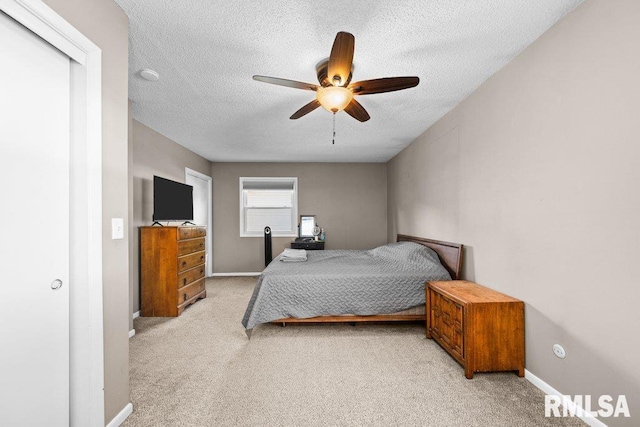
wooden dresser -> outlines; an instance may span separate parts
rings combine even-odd
[[[435,281],[426,283],[426,336],[435,340],[456,360],[464,367],[466,378],[471,379],[475,372],[504,371],[516,371],[520,377],[524,376],[525,349],[524,326],[524,302],[472,282],[464,281]]]
[[[141,316],[148,317],[178,317],[187,306],[206,296],[205,283],[205,245],[206,227],[148,227],[140,227],[140,263],[141,285]]]

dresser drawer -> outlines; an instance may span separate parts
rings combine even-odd
[[[177,291],[178,301],[178,306],[188,301],[192,298],[196,296],[200,293],[205,289],[205,279],[201,279],[197,281],[186,286],[182,288]]]
[[[205,269],[204,265],[193,268],[182,273],[178,277],[177,288],[180,288],[189,284],[199,279],[204,277]]]
[[[427,314],[430,321],[429,332],[444,347],[458,359],[464,359],[463,307],[459,304],[432,290],[429,290],[430,295],[431,307]]]
[[[196,237],[194,234],[193,227],[179,227],[178,230],[178,240],[182,240],[189,239]]]
[[[194,227],[192,231],[193,237],[205,237],[206,235],[206,227]]]
[[[178,256],[188,255],[189,254],[205,250],[205,238],[195,239],[183,240],[178,242]]]
[[[205,260],[205,253],[203,250],[202,252],[198,252],[188,255],[183,256],[178,258],[178,272],[180,273],[202,264],[204,264]]]

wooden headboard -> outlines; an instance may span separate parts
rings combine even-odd
[[[463,244],[452,243],[399,234],[398,233],[397,238],[398,242],[404,241],[413,242],[426,246],[434,250],[438,255],[442,264],[447,268],[453,280],[458,279],[461,271]]]

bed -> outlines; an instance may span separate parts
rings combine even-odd
[[[265,269],[259,278],[242,321],[249,337],[254,326],[264,323],[282,323],[336,322],[409,321],[424,321],[424,281],[458,279],[461,266],[462,245],[399,234],[396,243],[369,250],[359,251],[332,250],[324,251],[308,251],[308,261],[297,263],[280,262],[278,257]]]

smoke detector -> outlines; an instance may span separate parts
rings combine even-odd
[[[149,81],[154,81],[154,82],[159,80],[159,75],[156,71],[149,69],[142,69],[139,73],[141,77]]]

